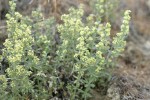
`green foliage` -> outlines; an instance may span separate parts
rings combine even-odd
[[[69,89],[71,89],[71,95],[72,99],[78,97],[78,95],[82,94],[82,98],[87,99],[87,97],[90,97],[90,91],[94,86],[94,82],[100,78],[100,74],[108,67],[105,66],[109,66],[112,65],[111,60],[116,57],[122,52],[125,45],[124,37],[125,37],[129,30],[129,26],[126,24],[129,24],[129,18],[130,20],[129,13],[131,11],[126,11],[123,23],[121,27],[121,33],[118,33],[116,37],[115,37],[111,43],[110,39],[110,35],[111,25],[108,23],[104,24],[96,22],[91,26],[87,25],[83,23],[82,22],[83,11],[82,8],[78,9],[75,9],[71,8],[68,15],[63,15],[62,18],[63,22],[64,20],[64,24],[60,25],[58,25],[58,30],[61,34],[61,37],[62,43],[59,47],[57,53],[57,55],[59,55],[57,60],[59,60],[58,65],[63,67],[65,69],[71,69],[68,71],[65,70],[65,72],[68,72],[68,76],[72,76],[73,73],[75,78],[74,82],[68,85]],[[81,84],[85,85],[84,89],[81,89]],[[113,48],[113,50],[111,46],[109,45],[112,44]]]
[[[55,24],[54,18],[47,19],[43,19],[41,13],[37,11],[33,11],[32,16],[30,17],[23,16],[19,13],[15,11],[15,3],[11,1],[10,13],[5,16],[7,17],[8,37],[4,44],[5,48],[3,50],[2,59],[6,59],[7,63],[6,69],[4,74],[0,76],[0,99],[5,100],[5,99],[18,100],[32,99],[37,100],[47,100],[52,98],[55,96],[73,100],[76,99],[87,99],[91,96],[90,91],[94,87],[97,80],[101,80],[101,75],[104,74],[108,67],[112,65],[113,61],[112,60],[120,55],[124,48],[126,43],[124,38],[127,34],[129,30],[129,22],[130,18],[129,13],[131,12],[127,10],[124,15],[123,23],[121,26],[121,32],[114,37],[112,41],[110,37],[111,25],[108,23],[104,24],[99,21],[101,17],[97,17],[96,21],[93,20],[93,16],[91,14],[87,19],[86,23],[82,22],[83,13],[82,6],[78,9],[70,8],[69,10],[69,14],[65,14],[61,17],[64,23],[56,25],[59,33],[60,33],[60,39],[61,43],[56,46],[53,29]],[[101,7],[96,9],[102,13],[103,12]]]
[[[9,66],[10,67],[6,69],[7,76],[9,77],[11,81],[9,87],[7,88],[11,89],[11,92],[13,92],[9,95],[14,96],[14,99],[18,99],[16,98],[21,97],[19,94],[20,92],[24,94],[22,95],[26,95],[28,91],[32,90],[32,83],[29,79],[28,77],[30,76],[32,72],[28,70],[28,68],[23,65],[20,64],[21,62],[26,60],[28,58],[24,56],[27,49],[28,50],[27,53],[28,55],[30,52],[31,56],[36,58],[36,56],[34,56],[34,54],[32,54],[31,46],[34,40],[30,35],[31,35],[31,26],[29,26],[23,21],[22,20],[19,24],[17,21],[22,18],[22,15],[21,15],[17,12],[14,11],[15,6],[16,5],[12,2],[9,3],[13,6],[11,6],[11,14],[7,14],[6,17],[8,18],[7,23],[8,29],[7,31],[9,32],[8,37],[5,42],[4,44],[5,48],[3,50],[3,57],[4,57],[8,60]],[[34,59],[33,64],[36,63],[38,59]],[[7,81],[9,81],[8,78]]]
[[[118,7],[119,1],[120,0],[89,0],[90,3],[92,7],[93,11],[94,15],[95,14],[97,21],[109,21],[113,22],[115,15],[116,14],[114,14]]]

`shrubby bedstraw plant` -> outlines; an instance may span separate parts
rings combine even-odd
[[[82,22],[83,11],[82,8],[76,9],[71,8],[69,11],[70,13],[67,15],[63,15],[62,18],[63,22],[64,20],[64,24],[60,25],[58,25],[58,30],[61,34],[61,37],[62,43],[59,47],[57,53],[57,55],[59,55],[57,59],[59,61],[58,64],[59,66],[64,68],[66,73],[68,69],[70,69],[68,72],[68,76],[72,76],[72,73],[75,79],[72,83],[68,84],[68,88],[70,91],[72,99],[78,97],[78,95],[82,94],[82,98],[87,99],[87,97],[90,97],[90,91],[94,86],[94,82],[99,79],[100,74],[106,69],[106,65],[111,64],[112,59],[116,57],[122,52],[125,45],[124,37],[126,36],[129,30],[129,22],[130,18],[129,15],[130,11],[126,10],[124,18],[123,23],[121,27],[121,32],[116,34],[118,35],[112,40],[112,43],[110,40],[110,35],[111,25],[108,23],[104,24],[96,22],[91,26],[89,26],[89,22],[87,25]],[[81,85],[85,85],[82,89]],[[112,44],[112,47],[109,45]]]
[[[6,88],[9,90],[11,90],[12,91],[7,92],[8,98],[17,99],[17,98],[21,98],[21,94],[20,96],[19,93],[22,93],[23,96],[27,96],[29,91],[31,91],[33,87],[32,86],[33,83],[32,82],[29,78],[32,72],[28,70],[32,67],[30,66],[26,66],[22,64],[20,64],[28,59],[26,56],[27,54],[30,60],[31,58],[32,64],[37,64],[39,59],[34,55],[31,46],[33,44],[34,40],[30,35],[31,35],[31,26],[27,25],[24,21],[18,22],[22,17],[17,11],[16,13],[14,9],[15,4],[11,2],[11,14],[7,14],[6,16],[8,20],[7,21],[8,30],[7,30],[9,34],[8,35],[8,39],[6,39],[4,44],[5,48],[3,50],[3,57],[5,57],[8,61],[9,66],[6,70],[7,76],[8,76],[7,81],[10,85]]]
[[[4,44],[5,48],[3,49],[3,53],[2,57],[8,61],[8,64],[5,75],[1,75],[2,87],[0,92],[2,92],[0,96],[0,99],[4,100],[9,99],[14,100],[21,99],[47,99],[51,96],[51,88],[47,89],[50,86],[46,86],[50,83],[51,77],[46,73],[50,73],[48,71],[52,72],[54,70],[51,70],[51,65],[49,64],[49,60],[50,56],[48,56],[49,51],[52,51],[51,47],[53,44],[53,42],[49,43],[53,35],[49,36],[51,33],[51,28],[53,21],[53,19],[49,19],[44,21],[42,21],[42,16],[40,13],[33,11],[32,16],[34,18],[33,20],[28,17],[24,17],[19,13],[15,11],[15,7],[16,5],[15,3],[11,1],[10,4],[10,13],[6,15],[7,19],[7,25],[8,39],[6,39]],[[44,29],[45,28],[47,29],[42,33]]]
[[[108,23],[102,23],[100,18],[98,14],[95,21],[92,14],[87,17],[86,23],[82,23],[83,12],[81,5],[79,9],[69,8],[69,14],[62,15],[63,24],[58,24],[57,27],[58,31],[60,34],[60,43],[56,45],[56,42],[54,38],[55,33],[53,31],[55,23],[53,18],[47,19],[43,19],[43,18],[40,12],[34,11],[33,12],[31,17],[24,17],[19,13],[15,11],[15,3],[11,1],[10,4],[10,13],[5,16],[7,17],[8,37],[4,44],[3,54],[1,56],[1,60],[5,59],[7,62],[7,66],[5,66],[5,71],[0,77],[0,99],[5,100],[5,99],[18,100],[18,99],[25,100],[32,100],[30,99],[39,100],[46,100],[54,98],[55,96],[62,99],[70,99],[72,100],[85,99],[85,100],[91,97],[90,91],[95,85],[95,81],[101,80],[101,76],[110,65],[112,67],[113,59],[119,56],[124,49],[126,43],[124,39],[129,31],[129,22],[130,18],[129,14],[130,12],[129,10],[125,11],[123,22],[121,26],[121,32],[116,34],[116,36],[112,40],[110,37],[111,25]],[[102,11],[102,8],[99,8],[98,11]],[[1,62],[1,68],[4,67]]]

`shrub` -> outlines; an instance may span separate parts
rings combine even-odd
[[[86,99],[90,97],[90,90],[96,85],[94,84],[97,80],[101,80],[101,76],[110,65],[112,67],[113,59],[119,56],[119,55],[123,50],[126,43],[124,39],[127,34],[129,30],[129,25],[130,15],[129,17],[130,10],[125,11],[123,23],[121,26],[121,32],[119,33],[111,40],[110,36],[111,26],[109,23],[104,24],[98,21],[94,21],[92,16],[87,17],[86,23],[82,23],[82,18],[83,14],[82,5],[79,9],[69,8],[69,14],[65,14],[61,17],[64,23],[56,25],[59,33],[60,33],[60,43],[56,45],[54,37],[54,34],[52,30],[55,24],[54,18],[47,19],[43,19],[42,15],[37,11],[33,11],[32,16],[30,17],[23,16],[19,13],[15,11],[15,3],[10,0],[10,12],[6,15],[7,19],[7,27],[8,37],[4,44],[5,48],[3,49],[3,53],[1,57],[7,64],[5,72],[0,77],[0,99],[4,100],[7,99],[16,100],[21,99],[31,99],[38,100],[43,99],[47,100],[55,97],[74,100],[75,99]],[[1,68],[5,67],[1,62]]]

